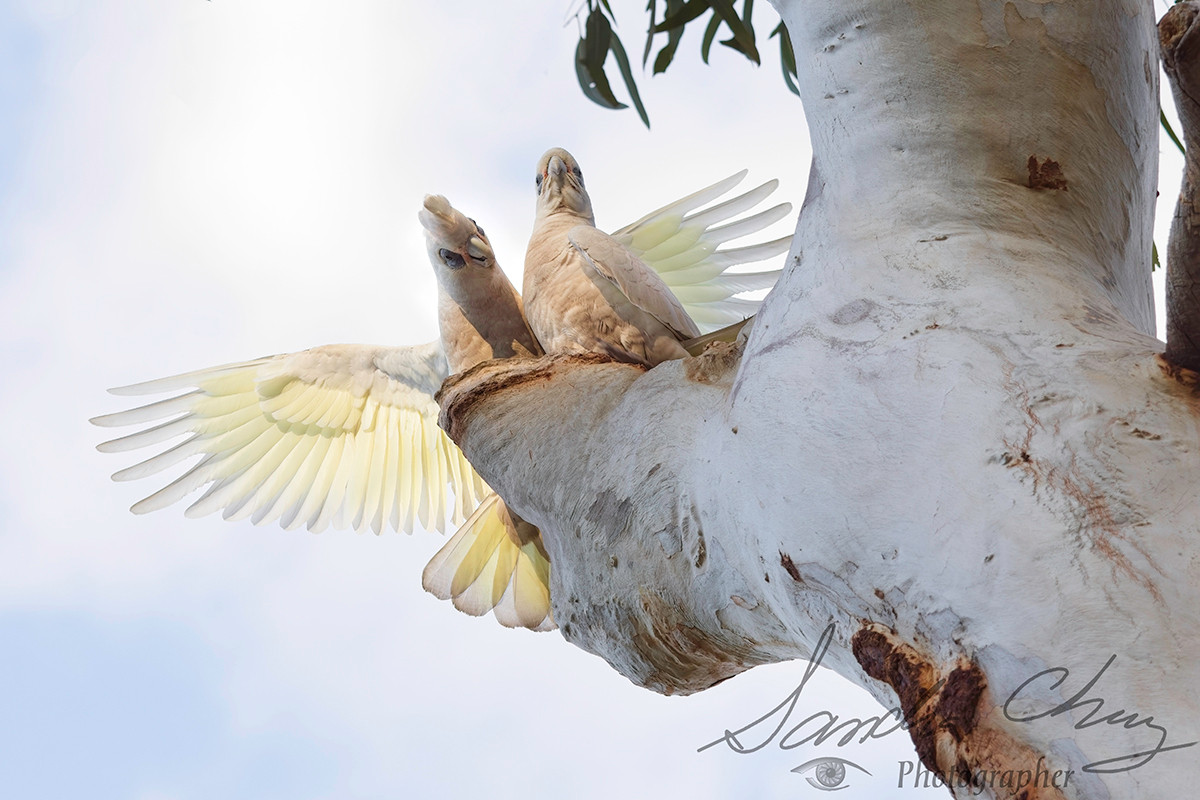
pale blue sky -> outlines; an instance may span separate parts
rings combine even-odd
[[[781,196],[800,208],[809,158],[800,103],[783,88],[772,41],[759,71],[715,47],[712,68],[699,66],[697,34],[687,36],[672,72],[641,84],[655,129],[647,133],[632,112],[608,113],[585,101],[574,83],[568,2],[343,3],[173,0],[93,2],[0,2],[0,347],[7,369],[0,412],[9,423],[0,477],[0,797],[145,800],[383,797],[818,796],[791,768],[818,755],[840,754],[875,772],[839,797],[879,797],[911,750],[901,734],[871,745],[737,755],[695,748],[763,713],[793,690],[804,672],[801,663],[760,668],[693,698],[663,698],[639,689],[557,635],[502,630],[491,618],[471,619],[420,590],[420,570],[442,541],[435,535],[310,534],[184,517],[179,507],[136,518],[126,508],[153,487],[112,484],[107,475],[130,462],[93,451],[105,434],[85,420],[125,406],[104,388],[195,368],[331,342],[417,343],[435,337],[433,285],[415,215],[426,192],[443,193],[487,228],[501,260],[515,278],[533,214],[533,163],[550,145],[570,148],[583,165],[602,226],[611,228],[746,166],[753,180],[782,179]],[[867,696],[824,671],[806,691],[803,708],[863,717],[879,711]],[[614,2],[629,51],[640,53],[643,3]],[[1165,164],[1169,196],[1179,167]]]

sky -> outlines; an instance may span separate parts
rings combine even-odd
[[[810,156],[801,104],[783,88],[773,41],[764,44],[761,69],[716,46],[709,68],[699,64],[697,32],[688,34],[668,75],[639,81],[653,127],[647,132],[633,113],[601,110],[581,96],[573,71],[577,2],[305,2],[0,0],[0,324],[0,347],[7,370],[0,399],[8,436],[0,466],[0,797],[178,800],[189,798],[592,797],[797,797],[819,792],[792,769],[819,757],[845,757],[871,774],[848,769],[844,798],[879,797],[915,757],[903,731],[865,744],[779,747],[779,738],[753,753],[698,748],[761,717],[803,686],[787,731],[814,713],[866,719],[884,711],[866,694],[823,668],[807,678],[802,662],[760,667],[692,698],[662,697],[638,688],[558,634],[503,630],[491,617],[469,618],[420,589],[420,570],[443,541],[437,534],[287,533],[276,527],[183,518],[182,505],[140,517],[126,509],[159,484],[113,484],[107,476],[132,461],[94,451],[105,437],[87,418],[128,407],[104,389],[192,369],[335,342],[418,343],[436,338],[435,291],[416,214],[426,193],[441,193],[483,225],[516,284],[533,215],[535,162],[549,146],[566,146],[582,163],[601,228],[614,229],[679,196],[747,167],[752,182],[780,178],[778,197],[800,209]],[[613,1],[627,50],[641,52],[643,3]],[[1174,195],[1180,161],[1164,145],[1163,205]],[[765,3],[755,10],[760,32],[776,25]],[[905,786],[904,796],[946,796]],[[1169,212],[1159,211],[1160,250]]]

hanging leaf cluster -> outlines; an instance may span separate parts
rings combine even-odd
[[[757,65],[762,64],[752,20],[754,0],[741,0],[740,14],[735,0],[661,0],[663,17],[659,18],[660,0],[648,0],[649,25],[642,55],[642,68],[646,68],[656,43],[665,35],[666,41],[658,50],[653,63],[653,75],[665,72],[672,61],[687,25],[709,14],[701,43],[701,58],[707,65],[712,45],[723,29],[729,34],[718,42],[740,53]],[[587,14],[576,51],[575,62],[577,78],[586,97],[604,108],[621,109],[629,107],[616,98],[605,70],[608,54],[612,53],[630,99],[643,123],[649,128],[649,118],[639,94],[626,51],[614,28],[615,16],[607,0],[586,0]],[[780,22],[769,38],[779,37],[782,72],[788,89],[797,95],[795,55],[786,29]]]

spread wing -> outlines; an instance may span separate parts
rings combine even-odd
[[[759,262],[786,252],[792,243],[790,236],[766,242],[719,250],[722,244],[757,233],[791,213],[791,203],[783,203],[740,219],[734,218],[762,204],[778,187],[778,180],[769,181],[747,192],[702,210],[697,209],[724,196],[743,180],[747,172],[743,171],[665,206],[614,232],[611,236],[658,273],[702,331],[708,332],[753,315],[762,301],[735,297],[739,294],[772,287],[782,270],[755,272],[726,272],[732,267]]]
[[[181,394],[127,411],[97,417],[91,422],[107,428],[167,421],[98,445],[103,453],[162,446],[181,436],[187,438],[112,476],[118,481],[148,477],[190,458],[199,457],[181,476],[131,507],[140,514],[170,505],[206,485],[208,490],[185,511],[190,518],[221,510],[226,519],[250,518],[256,525],[278,519],[287,530],[303,525],[316,532],[330,526],[380,532],[385,525],[411,532],[416,520],[428,529],[444,530],[447,517],[463,521],[488,490],[462,454],[437,425],[438,406],[432,399],[449,371],[439,342],[410,347],[334,345],[211,368],[112,390],[117,395]]]

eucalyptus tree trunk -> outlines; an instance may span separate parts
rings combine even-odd
[[[1195,374],[1167,365],[1155,339],[1149,277],[1157,154],[1157,37],[1149,1],[1061,4],[876,0],[778,0],[795,48],[814,154],[810,182],[785,276],[765,301],[747,341],[649,370],[577,356],[487,363],[446,383],[442,421],[486,479],[520,514],[541,528],[553,565],[553,613],[566,639],[601,656],[633,682],[660,692],[695,692],[757,664],[807,656],[830,624],[833,643],[822,662],[903,712],[924,765],[949,778],[958,796],[1132,798],[1187,796],[1200,780],[1200,557],[1200,403]],[[1071,778],[1012,788],[995,777],[1040,768]]]

